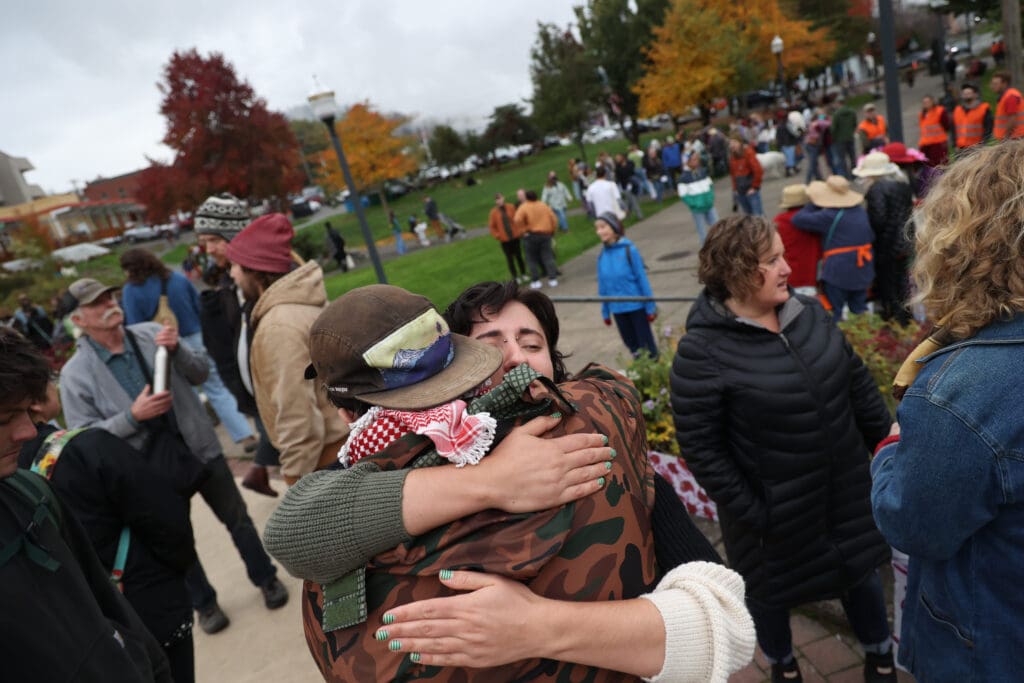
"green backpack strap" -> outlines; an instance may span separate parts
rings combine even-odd
[[[34,512],[31,521],[18,537],[4,545],[0,552],[0,567],[4,566],[7,562],[23,550],[28,558],[41,567],[53,573],[62,566],[38,540],[38,530],[47,519],[59,533],[61,526],[61,513],[52,491],[38,475],[19,468],[15,473],[0,482],[9,486],[34,505]]]

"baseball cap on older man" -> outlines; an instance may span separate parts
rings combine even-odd
[[[502,361],[502,352],[488,344],[450,332],[448,325],[428,299],[391,285],[369,285],[349,291],[328,305],[313,324],[309,339],[309,350],[312,363],[306,370],[306,379],[317,378],[326,388],[328,396],[335,402],[353,399],[395,410],[423,410],[455,400],[484,382],[498,369]]]
[[[71,284],[68,289],[68,292],[73,299],[75,307],[91,304],[102,295],[108,292],[115,291],[121,288],[114,286],[107,286],[95,279],[91,278],[80,278]]]

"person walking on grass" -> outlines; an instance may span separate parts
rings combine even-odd
[[[549,206],[555,214],[558,220],[559,230],[565,232],[569,231],[569,226],[566,213],[566,208],[572,197],[569,191],[563,183],[559,181],[555,171],[550,171],[541,196],[541,201]]]
[[[603,297],[653,297],[641,255],[633,243],[623,235],[623,226],[616,216],[607,213],[599,216],[595,223],[595,231],[603,246],[597,262],[598,294]],[[653,359],[660,354],[650,326],[658,314],[654,300],[643,301],[604,301],[601,305],[605,325],[611,326],[613,317],[622,340],[635,358],[645,351]]]
[[[520,283],[525,282],[528,277],[523,259],[521,242],[522,228],[515,220],[516,210],[514,206],[506,201],[504,195],[500,193],[495,193],[495,205],[491,210],[489,215],[488,224],[491,235],[500,243],[512,279]]]
[[[514,220],[522,234],[526,261],[531,280],[531,288],[537,289],[541,288],[540,270],[542,265],[548,280],[549,287],[558,287],[557,266],[553,249],[553,238],[558,223],[553,211],[544,203],[539,200],[535,191],[530,190],[525,192],[525,200],[516,211]]]

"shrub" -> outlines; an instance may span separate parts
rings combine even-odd
[[[652,358],[645,352],[626,367],[626,375],[632,380],[642,396],[642,403],[649,449],[665,453],[679,455],[679,451],[670,403],[669,384],[669,373],[680,334],[670,325],[665,325],[661,328],[658,341],[661,352],[658,357]]]
[[[838,325],[855,351],[864,363],[874,380],[891,412],[894,416],[897,403],[892,394],[892,381],[903,362],[910,353],[925,337],[928,330],[917,323],[913,321],[905,327],[888,323],[876,314],[864,314],[852,316]]]

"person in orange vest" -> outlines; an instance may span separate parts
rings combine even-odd
[[[1020,92],[1015,88],[1011,87],[1011,77],[1008,71],[998,71],[993,74],[990,85],[992,90],[999,96],[995,117],[993,135],[996,140],[1001,140],[1024,137],[1024,101]]]
[[[979,100],[978,95],[979,90],[977,86],[971,83],[964,83],[961,89],[961,102],[954,110],[953,117],[955,132],[955,146],[958,151],[964,150],[992,138],[994,122],[994,117],[991,109],[988,104]]]
[[[929,165],[938,166],[945,164],[948,160],[948,132],[952,126],[951,117],[944,107],[936,104],[932,96],[924,95],[922,99],[922,107],[919,117],[920,134],[919,145],[919,150],[927,156]]]
[[[877,113],[874,103],[867,103],[863,108],[865,119],[857,126],[857,132],[864,154],[888,143],[887,128],[884,117]]]

